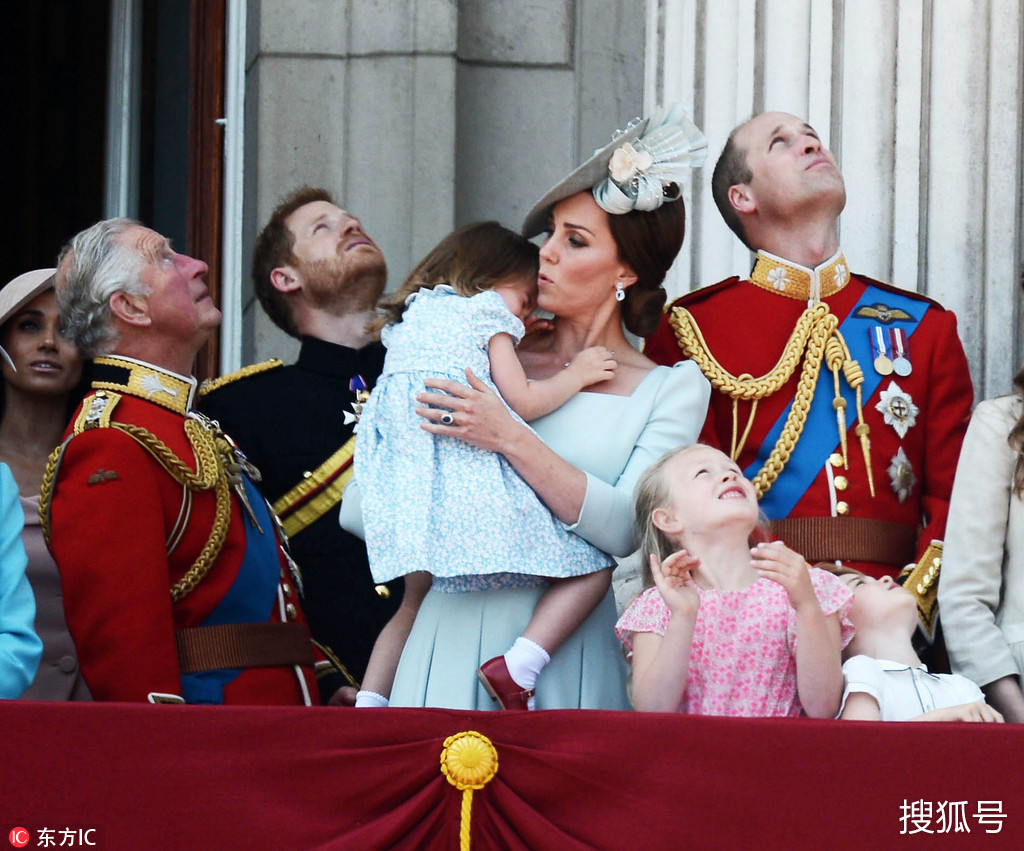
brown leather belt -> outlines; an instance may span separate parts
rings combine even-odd
[[[883,563],[899,568],[915,561],[917,534],[915,529],[899,523],[869,518],[831,517],[809,517],[777,520],[771,523],[772,532],[794,550],[800,553],[810,563],[831,561]]]
[[[246,623],[187,628],[176,631],[177,650],[181,674],[191,674],[209,670],[277,666],[310,665],[314,663],[310,632],[305,624]]]

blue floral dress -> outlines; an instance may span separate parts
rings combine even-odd
[[[518,343],[524,332],[523,323],[509,311],[499,294],[489,290],[466,299],[443,285],[411,295],[401,322],[385,327],[381,338],[388,350],[382,375],[363,410],[357,430],[355,475],[362,493],[365,536],[373,578],[380,583],[419,569],[435,575],[435,589],[455,592],[543,583],[536,577],[566,577],[589,574],[611,565],[613,559],[571,532],[553,516],[502,455],[478,448],[454,437],[434,436],[421,428],[415,399],[428,377],[465,382],[466,366],[497,392],[490,377],[488,346],[493,335],[507,332]]]

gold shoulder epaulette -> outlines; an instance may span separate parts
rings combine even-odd
[[[897,581],[914,597],[917,604],[920,629],[930,643],[934,641],[936,617],[938,613],[938,602],[937,593],[942,561],[943,541],[931,540],[918,563],[905,568]]]
[[[116,393],[106,390],[99,390],[85,400],[75,422],[73,432],[77,435],[88,429],[109,427],[114,410],[122,398],[121,394]]]
[[[203,382],[198,391],[200,398],[230,383],[282,366],[283,362],[277,358],[272,358],[265,361],[247,366],[214,379],[208,379]]]

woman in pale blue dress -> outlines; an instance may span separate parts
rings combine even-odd
[[[666,297],[661,281],[682,245],[685,215],[677,184],[702,160],[706,147],[703,136],[678,109],[632,125],[544,196],[528,214],[522,231],[527,236],[551,232],[540,252],[539,307],[554,315],[551,330],[527,336],[517,350],[527,376],[534,380],[550,378],[587,347],[601,345],[615,353],[615,377],[574,396],[560,408],[526,426],[512,417],[498,395],[474,375],[467,384],[440,379],[427,381],[428,390],[417,396],[426,429],[435,435],[459,438],[489,451],[499,452],[567,529],[612,556],[626,556],[634,549],[630,523],[633,485],[643,470],[669,449],[695,442],[706,415],[710,387],[695,365],[685,361],[672,368],[656,366],[630,344],[622,327],[641,338],[656,328]],[[527,587],[494,587],[490,580],[473,583],[473,564],[464,564],[465,590],[455,593],[431,587],[429,574],[409,574],[402,607],[378,638],[362,689],[391,700],[391,705],[488,709],[496,706],[473,672],[520,636],[547,584],[541,577]],[[615,638],[616,605],[611,591],[554,655],[536,683],[536,708],[628,709],[625,687],[626,667]],[[449,564],[460,561],[459,551],[440,547],[433,557]]]

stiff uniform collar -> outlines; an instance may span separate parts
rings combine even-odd
[[[296,366],[306,371],[326,375],[339,375],[347,377],[357,374],[364,373],[376,375],[380,372],[383,360],[383,348],[378,342],[372,342],[359,349],[355,349],[309,336],[302,336],[301,347]]]
[[[761,250],[757,254],[757,260],[749,280],[759,287],[786,297],[807,301],[809,306],[842,290],[850,280],[850,273],[843,254],[839,251],[824,263],[813,269],[808,268]]]
[[[143,399],[185,416],[192,406],[197,385],[195,378],[178,374],[149,363],[122,356],[106,355],[93,358],[93,388],[109,390]]]

